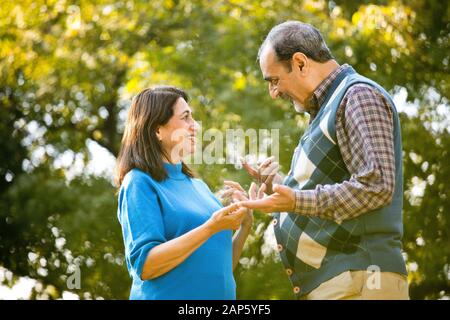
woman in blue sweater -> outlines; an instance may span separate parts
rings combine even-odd
[[[116,181],[120,187],[118,207],[118,218],[122,228],[125,250],[126,264],[132,280],[130,299],[236,299],[236,290],[232,269],[237,265],[245,240],[249,233],[253,221],[252,212],[234,205],[223,207],[204,182],[194,177],[190,169],[182,162],[182,158],[192,153],[195,148],[195,137],[198,126],[192,115],[187,96],[183,91],[173,87],[158,87],[144,90],[134,98],[129,111],[121,146],[117,161]],[[238,230],[233,237],[232,230]]]

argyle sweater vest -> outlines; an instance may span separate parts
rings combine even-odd
[[[356,73],[352,68],[347,68],[332,83],[329,93],[319,111],[300,141],[292,159],[291,169],[283,184],[295,189],[306,190],[314,189],[317,185],[334,184],[349,180],[351,176],[342,158],[337,141],[335,123],[337,110],[347,90],[356,83],[373,86],[387,98],[392,107],[394,131],[395,165],[395,188],[392,202],[381,208],[364,213],[355,218],[338,222],[331,220],[285,212],[273,214],[274,231],[281,259],[298,298],[304,296],[324,282],[346,271],[353,270],[375,270],[407,274],[404,260],[401,252],[403,231],[402,216],[402,198],[403,194],[402,175],[402,148],[399,118],[393,102],[389,94],[378,84]]]

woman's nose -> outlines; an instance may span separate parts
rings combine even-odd
[[[200,126],[198,122],[194,120],[193,121],[193,125],[192,123],[191,130],[195,133],[197,133],[198,129],[199,131]]]

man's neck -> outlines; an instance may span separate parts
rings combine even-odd
[[[341,66],[334,59],[328,61],[324,63],[321,63],[317,69],[317,80],[316,87],[324,80],[334,71]]]
[[[320,84],[335,70],[341,66],[334,59],[328,61],[324,63],[316,63],[317,65],[315,69],[314,80],[311,84],[311,90],[310,95],[306,101],[305,106],[305,111],[311,114],[311,116],[314,116],[314,113],[318,111],[313,109],[309,104],[314,93]]]

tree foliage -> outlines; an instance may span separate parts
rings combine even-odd
[[[256,53],[264,37],[273,25],[289,19],[301,20],[313,24],[321,30],[339,63],[350,63],[360,73],[379,82],[393,94],[407,93],[408,106],[402,112],[405,195],[404,219],[405,225],[404,249],[409,268],[412,298],[438,298],[449,294],[449,220],[450,198],[447,190],[450,173],[447,161],[450,149],[449,126],[449,53],[450,10],[448,1],[324,1],[281,1],[131,0],[127,1],[7,0],[1,2],[0,19],[0,238],[0,265],[13,273],[15,278],[4,281],[11,286],[18,277],[27,276],[39,281],[33,297],[59,298],[67,288],[68,267],[75,263],[81,266],[82,288],[72,291],[82,298],[127,298],[130,282],[124,265],[122,240],[116,216],[116,195],[110,177],[82,174],[71,176],[71,166],[89,163],[88,143],[94,141],[116,156],[130,99],[140,89],[158,84],[178,85],[189,91],[196,118],[207,128],[215,128],[222,132],[230,128],[263,128],[280,130],[280,162],[284,173],[288,171],[292,152],[308,122],[306,116],[296,114],[287,103],[270,100],[256,60]],[[263,239],[270,217],[257,213],[254,231],[246,246],[242,263],[236,273],[239,299],[292,299],[293,295],[282,265]],[[216,191],[225,179],[235,179],[248,186],[249,178],[231,164],[195,165],[196,172]],[[63,166],[61,158],[73,159]]]

